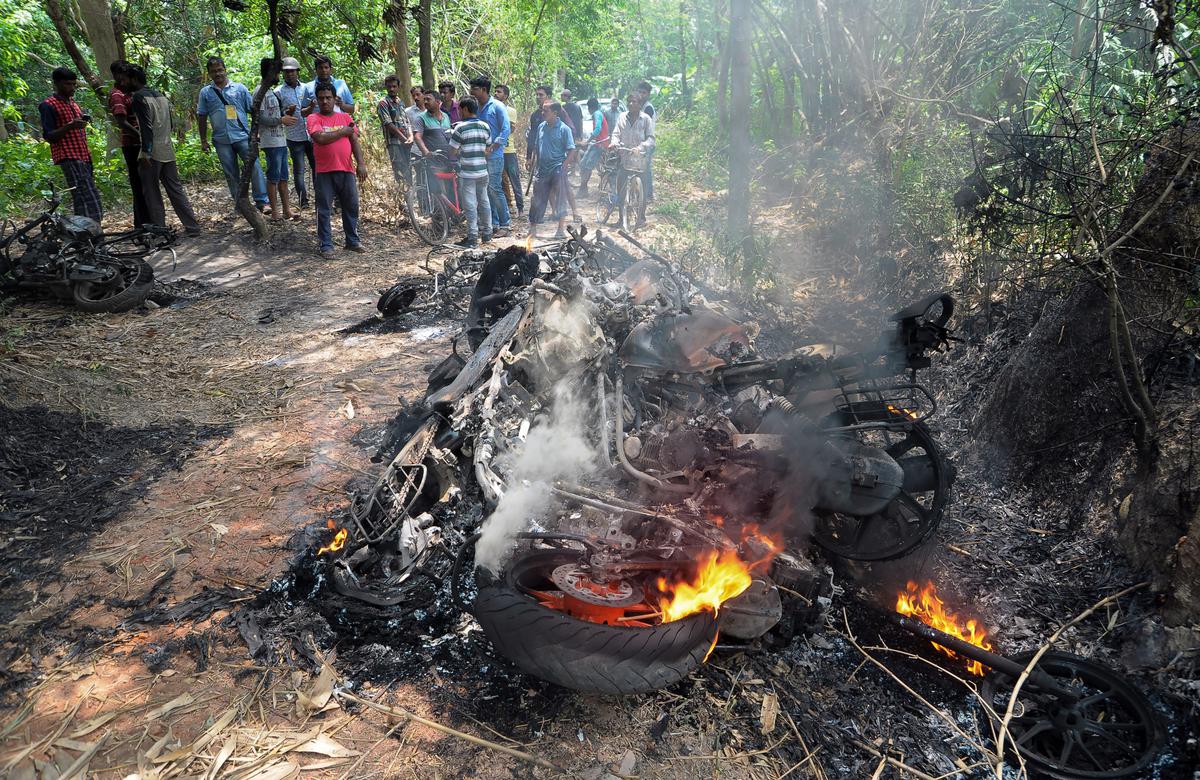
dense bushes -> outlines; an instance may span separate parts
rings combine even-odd
[[[13,133],[7,141],[0,142],[0,180],[5,184],[0,190],[0,215],[12,215],[30,211],[40,205],[41,191],[49,187],[60,189],[66,187],[61,172],[52,162],[49,145],[39,139],[23,133]],[[131,199],[125,165],[120,148],[106,150],[103,132],[91,131],[89,135],[96,181],[106,206],[119,205],[127,208]],[[176,143],[177,158],[181,176],[185,181],[210,179],[222,175],[215,153],[203,154],[194,135],[189,135],[183,144]]]

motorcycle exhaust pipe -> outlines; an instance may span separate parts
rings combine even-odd
[[[914,618],[889,611],[889,618],[901,628],[910,633],[928,640],[951,650],[957,654],[978,662],[990,668],[1016,679],[1025,673],[1026,665],[1001,655],[983,649],[932,627]],[[1034,667],[1027,676],[1029,684],[1044,692],[1052,694],[1066,704],[1075,703],[1079,698],[1078,692],[1061,685],[1057,680]]]

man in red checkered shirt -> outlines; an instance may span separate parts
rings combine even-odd
[[[83,113],[73,98],[77,83],[77,75],[69,69],[60,67],[51,72],[55,92],[39,105],[43,136],[50,144],[53,162],[61,167],[68,186],[72,189],[75,215],[90,217],[100,223],[103,215],[100,194],[94,181],[91,155],[84,130],[92,117]]]

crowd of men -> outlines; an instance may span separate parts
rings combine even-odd
[[[200,90],[195,108],[201,151],[215,150],[231,196],[236,201],[243,171],[249,166],[252,198],[258,209],[271,220],[299,220],[310,202],[310,171],[320,253],[327,258],[335,252],[331,224],[335,203],[340,210],[346,250],[361,252],[358,183],[369,176],[359,139],[356,98],[344,80],[334,77],[330,57],[316,56],[311,81],[301,82],[299,60],[287,56],[281,62],[282,82],[267,83],[258,116],[259,147],[266,162],[265,175],[259,156],[251,154],[253,98],[249,88],[230,79],[220,56],[207,58],[208,82]],[[413,87],[406,105],[398,76],[389,75],[375,110],[396,182],[412,187],[415,175],[431,176],[430,171],[456,170],[467,235],[458,244],[467,247],[511,234],[514,208],[517,219],[526,212],[521,167],[512,136],[516,120],[510,88],[481,75],[470,81],[470,95],[456,99],[456,85],[443,80],[436,90]],[[629,97],[626,111],[615,96],[603,111],[596,97],[586,101],[592,129],[585,140],[582,110],[565,88],[555,102],[550,86],[537,86],[536,103],[525,138],[525,165],[535,172],[528,214],[532,234],[537,238],[540,224],[557,223],[556,238],[564,237],[567,217],[578,220],[576,198],[588,195],[589,180],[610,148],[643,156],[646,202],[653,199],[654,107],[649,103],[650,85],[641,81]],[[146,72],[138,65],[118,60],[112,64],[113,87],[108,95],[108,111],[119,132],[133,198],[135,225],[166,225],[163,189],[188,236],[202,232],[180,180],[175,159],[169,99],[147,85]],[[100,221],[104,215],[85,132],[91,119],[74,100],[78,77],[66,67],[53,70],[54,92],[39,105],[43,135],[72,192],[75,213]],[[581,184],[577,192],[568,185],[568,172],[578,163]],[[618,190],[627,166],[617,166]]]

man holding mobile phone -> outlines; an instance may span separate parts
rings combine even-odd
[[[58,67],[51,72],[55,92],[38,105],[44,139],[51,145],[52,161],[62,169],[67,186],[71,188],[75,215],[88,217],[98,222],[102,221],[103,211],[100,194],[94,180],[91,153],[87,143],[85,129],[91,118],[73,99],[77,86],[77,75],[68,68]]]

